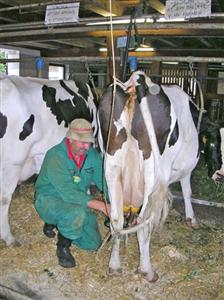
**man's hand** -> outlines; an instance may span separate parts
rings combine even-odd
[[[88,207],[102,212],[107,216],[109,216],[110,212],[110,204],[107,204],[101,200],[95,199],[93,199],[89,201],[87,205]]]

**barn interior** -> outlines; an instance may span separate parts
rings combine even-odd
[[[34,76],[49,77],[49,67],[54,70],[53,66],[60,67],[61,77],[68,78],[78,78],[88,81],[91,74],[97,88],[101,89],[111,81],[113,75],[112,60],[112,44],[116,63],[115,72],[117,77],[121,79],[125,61],[126,41],[129,32],[130,40],[127,48],[129,56],[136,56],[138,60],[138,68],[143,70],[159,83],[176,83],[180,85],[195,99],[197,98],[197,88],[193,78],[197,78],[200,82],[207,107],[213,120],[223,121],[223,89],[224,47],[223,34],[224,4],[222,0],[203,1],[194,1],[188,16],[183,12],[184,7],[176,6],[173,11],[169,8],[166,14],[166,0],[118,0],[110,1],[93,0],[74,1],[20,0],[0,0],[0,44],[3,49],[17,49],[20,54],[3,54],[1,62],[9,68],[17,63],[17,74],[24,76]],[[57,19],[60,14],[60,8],[56,7],[51,20],[48,13],[52,5],[62,5],[62,11],[65,4],[73,3],[76,16],[72,19],[64,9],[64,17]],[[40,56],[44,62],[41,74],[37,72],[35,59]],[[129,68],[124,71],[128,77]]]
[[[131,72],[126,56],[137,58],[138,68],[145,71],[157,84],[179,84],[198,104],[200,100],[200,89],[203,94],[205,108],[212,122],[224,124],[224,0],[218,0],[112,0],[0,0],[0,75],[14,75],[55,79],[71,79],[84,81],[95,87],[100,94],[105,86],[111,82],[114,72],[119,80],[126,80]],[[135,235],[130,235],[126,249],[126,240],[122,240],[121,254],[124,267],[122,275],[118,277],[108,277],[107,269],[111,246],[111,241],[105,243],[104,247],[98,255],[74,248],[72,251],[78,262],[77,268],[67,270],[59,267],[55,255],[55,240],[46,238],[42,232],[43,224],[33,206],[34,190],[33,181],[17,186],[10,209],[10,222],[13,233],[22,244],[18,247],[7,247],[0,239],[0,299],[41,299],[45,300],[78,299],[136,300],[140,299],[155,300],[203,300],[224,299],[224,232],[223,228],[224,194],[223,186],[216,186],[207,176],[206,168],[202,160],[198,170],[193,174],[192,183],[195,210],[201,225],[200,230],[192,230],[185,227],[184,220],[183,204],[178,200],[161,232],[155,234],[152,241],[152,259],[160,278],[156,284],[150,284],[141,276],[135,272],[138,262],[138,249]],[[104,215],[98,214],[101,235],[105,237],[108,231],[104,224]],[[171,3],[175,9],[171,10],[167,14],[167,2]],[[186,15],[186,2],[191,15]],[[65,16],[60,16],[63,10]],[[50,14],[51,8],[55,13]]]

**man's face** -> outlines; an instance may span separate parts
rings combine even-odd
[[[74,140],[70,142],[72,153],[77,156],[82,155],[83,155],[85,151],[89,149],[91,144],[90,142],[82,142]]]

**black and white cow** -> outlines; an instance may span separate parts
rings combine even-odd
[[[62,140],[65,136],[69,122],[76,118],[85,118],[91,122],[96,136],[97,129],[96,116],[96,108],[93,95],[88,85],[83,83],[79,83],[72,81],[50,81],[45,79],[31,78],[25,78],[14,76],[8,76],[0,80],[0,175],[0,237],[9,245],[15,242],[15,239],[11,233],[8,220],[8,212],[12,195],[18,183],[24,181],[34,174],[39,172],[44,156],[47,150]]]
[[[205,161],[207,165],[208,171],[208,176],[212,178],[216,182],[220,183],[224,182],[224,128],[221,124],[213,123],[205,116],[202,120],[200,132],[200,138],[202,146],[202,150],[204,153]]]
[[[184,198],[186,218],[192,227],[197,227],[197,222],[191,205],[191,188],[190,181],[191,173],[199,160],[199,146],[197,130],[190,109],[190,97],[178,86],[161,86],[159,94],[153,95],[154,85],[144,72],[136,71],[131,76],[125,84],[117,83],[115,90],[112,85],[106,90],[100,101],[98,115],[100,126],[100,133],[99,140],[101,147],[105,152],[105,173],[111,204],[111,228],[115,235],[109,266],[109,273],[114,274],[121,272],[121,265],[119,253],[119,235],[136,229],[139,244],[140,256],[139,272],[146,274],[147,279],[151,282],[156,280],[158,276],[151,267],[149,248],[151,233],[166,219],[172,199],[168,187],[171,183],[180,181]],[[141,208],[135,228],[123,230],[124,220],[124,212],[137,212]],[[111,117],[111,107],[113,107],[113,112]],[[114,97],[114,104],[111,103]]]

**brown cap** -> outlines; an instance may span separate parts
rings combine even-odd
[[[83,119],[74,119],[69,125],[69,129],[66,135],[66,137],[70,139],[79,141],[83,142],[87,142],[94,143],[93,132],[91,125],[87,120]]]

